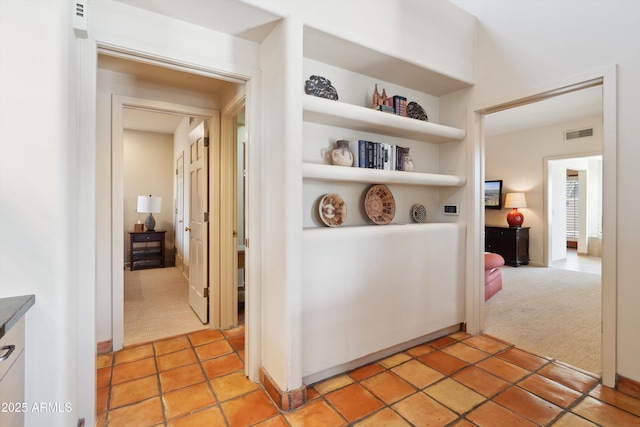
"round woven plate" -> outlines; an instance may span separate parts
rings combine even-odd
[[[426,214],[426,209],[423,205],[419,204],[417,204],[412,207],[412,212],[411,212],[413,220],[417,223],[424,223],[426,220],[427,212]]]
[[[346,220],[347,212],[346,204],[340,196],[336,194],[326,194],[320,199],[319,206],[319,212],[321,220],[329,227],[337,227],[343,224]]]
[[[369,219],[376,224],[381,225],[388,224],[393,218],[395,214],[395,201],[389,188],[384,185],[379,184],[377,185],[373,185],[367,192],[364,203],[365,207],[365,211]]]

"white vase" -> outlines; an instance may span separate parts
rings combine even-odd
[[[409,154],[409,148],[405,147],[404,149],[403,147],[403,171],[407,171],[409,172],[413,171],[413,163],[411,158]]]
[[[349,167],[353,165],[353,155],[349,148],[349,140],[336,140],[337,147],[331,151],[331,160],[333,165],[345,166]]]

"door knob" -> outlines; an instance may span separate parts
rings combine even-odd
[[[187,232],[192,230],[189,228],[191,227],[185,227],[185,231],[187,231]]]

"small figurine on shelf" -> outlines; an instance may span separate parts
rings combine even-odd
[[[375,87],[372,98],[372,107],[377,109],[377,108],[380,104],[380,93],[379,95],[377,84],[375,84]]]

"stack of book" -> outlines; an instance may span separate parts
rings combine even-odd
[[[403,171],[403,164],[404,148],[399,146],[384,143],[358,140],[358,167],[374,169]]]

